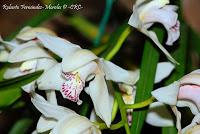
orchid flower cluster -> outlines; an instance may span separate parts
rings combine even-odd
[[[24,91],[30,94],[32,103],[38,110],[42,114],[38,121],[34,134],[48,132],[51,134],[101,134],[101,127],[98,125],[99,121],[104,123],[108,129],[112,126],[112,115],[115,108],[114,103],[115,98],[112,86],[110,86],[109,81],[117,83],[119,87],[125,105],[129,105],[126,110],[127,114],[127,119],[129,126],[132,122],[132,114],[133,110],[130,105],[134,105],[135,95],[137,91],[136,83],[139,79],[140,69],[132,70],[126,70],[103,58],[99,57],[89,50],[82,48],[78,45],[59,37],[53,32],[45,28],[39,27],[36,28],[26,27],[19,32],[19,34],[11,41],[0,40],[0,61],[12,63],[3,75],[5,79],[15,78],[21,76],[35,72],[39,70],[44,70],[43,74],[37,79],[22,87]],[[150,103],[148,113],[146,118],[146,122],[154,126],[164,127],[173,126],[174,122],[173,115],[171,115],[168,107],[170,107],[176,118],[176,125],[179,134],[199,133],[200,129],[199,122],[200,124],[200,95],[200,70],[196,70],[167,86],[152,91],[152,95],[157,101]],[[171,62],[160,62],[157,66],[156,74],[154,84],[158,83],[170,75],[175,66],[176,62],[169,53],[159,41],[155,32],[148,29],[155,23],[162,23],[168,34],[166,45],[171,46],[180,36],[178,16],[176,12],[178,6],[169,5],[169,0],[137,0],[133,7],[133,12],[128,22],[128,24],[137,29],[151,39],[164,53]],[[64,106],[58,105],[56,94],[61,94],[63,98],[68,100],[78,105],[82,105],[80,94],[85,91],[91,98],[94,108],[89,119],[76,113],[72,110]],[[181,114],[177,107],[189,107],[191,111],[195,116],[191,124],[182,129],[181,122]],[[45,91],[46,97],[39,95],[35,89]],[[54,57],[55,54],[63,60],[59,63]]]

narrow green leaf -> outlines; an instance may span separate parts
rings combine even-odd
[[[14,87],[10,89],[8,88],[4,88],[4,90],[0,90],[0,109],[2,109],[6,107],[7,107],[12,104],[21,97],[21,88],[17,87]]]
[[[153,88],[155,75],[157,64],[159,60],[159,52],[154,48],[154,44],[148,40],[147,40],[145,44],[143,54],[141,66],[140,78],[138,83],[137,86],[137,90],[136,94],[135,103],[137,103],[145,100],[151,97],[151,92]],[[135,134],[140,134],[143,126],[147,111],[147,109],[141,109],[141,110],[133,112],[133,121],[131,128],[131,132]],[[164,30],[160,28],[154,28],[153,31],[156,31],[157,34],[159,39],[163,39],[164,34]]]
[[[44,71],[38,71],[36,72],[22,76],[16,78],[8,79],[0,81],[0,89],[5,87],[6,86],[15,86],[20,87],[28,83],[29,83],[40,76],[43,72]]]
[[[194,31],[192,30],[190,30],[190,36],[189,34],[190,40],[190,42],[193,49],[200,55],[200,35]]]
[[[120,49],[123,43],[128,36],[131,32],[130,26],[126,23],[125,23],[122,25],[117,29],[113,32],[109,38],[108,42],[106,44],[108,48],[107,47],[106,51],[100,56],[103,57],[107,60],[111,60],[113,57]]]
[[[32,120],[27,118],[23,118],[23,119],[18,120],[13,126],[9,132],[9,134],[26,134],[27,132],[27,131],[33,122]]]
[[[5,72],[9,66],[9,64],[7,63],[0,63],[0,81],[3,80],[3,76]]]
[[[12,104],[21,97],[21,86],[25,85],[31,82],[36,79],[41,75],[43,71],[39,71],[31,74],[29,74],[25,76],[21,76],[21,77],[9,80],[5,80],[0,82],[0,109],[4,108]]]
[[[190,48],[188,53],[187,62],[188,60],[187,67],[187,72],[192,72],[190,71],[195,70],[199,68],[199,61],[198,61],[200,57],[200,35],[191,29],[190,28],[189,32],[188,36],[189,35],[188,39],[189,37],[188,41],[189,39],[188,44],[188,48]]]
[[[99,55],[107,60],[111,60],[116,54],[120,49],[123,43],[128,36],[131,32],[130,26],[126,23],[124,23],[111,34],[108,40],[105,44],[100,46],[96,48],[93,48],[92,50],[95,54]]]
[[[162,128],[162,134],[177,134],[177,131],[175,127],[166,127]]]
[[[88,107],[89,109],[89,104],[85,102],[84,101],[80,110],[80,115],[85,116],[86,116],[89,110]]]

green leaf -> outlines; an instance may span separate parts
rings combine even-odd
[[[3,89],[5,90],[0,90],[0,99],[1,97],[0,102],[0,109],[2,109],[12,104],[21,97],[21,88],[17,87],[13,87],[12,89],[6,88]]]
[[[187,62],[188,60],[187,67],[187,72],[192,72],[190,71],[195,70],[199,68],[198,59],[199,61],[200,55],[200,38],[199,34],[194,31],[191,28],[188,35],[189,35],[188,39],[189,37],[188,46],[189,44],[188,48],[190,48],[188,53]],[[195,54],[195,59],[194,57]]]
[[[123,43],[128,36],[131,32],[131,30],[130,26],[126,23],[122,24],[124,25],[119,26],[119,28],[114,31],[109,38],[108,42],[106,44],[108,48],[107,47],[106,51],[100,56],[106,59],[107,60],[111,60],[116,54],[120,49]]]
[[[84,101],[80,110],[80,115],[85,116],[86,116],[89,110],[88,107],[89,109],[89,104],[85,102]]]
[[[162,134],[177,134],[177,131],[175,127],[163,127],[162,130]]]
[[[33,122],[32,120],[27,118],[23,118],[23,119],[18,120],[13,126],[9,132],[9,134],[26,134],[27,132],[27,131]]]
[[[44,72],[42,71],[38,71],[36,72],[22,76],[10,79],[8,79],[0,81],[0,89],[5,87],[6,86],[10,87],[11,86],[15,86],[20,87],[27,84],[36,79]]]
[[[5,72],[9,66],[9,64],[7,63],[0,63],[0,81],[3,80],[3,76]]]
[[[39,71],[37,72],[23,76],[16,78],[8,80],[5,80],[0,82],[0,109],[4,108],[12,104],[21,97],[21,86],[25,85],[31,82],[36,79],[41,75],[43,71]]]
[[[159,52],[153,47],[155,46],[152,41],[147,40],[145,44],[143,54],[141,66],[140,78],[138,83],[137,86],[137,90],[136,94],[135,103],[138,103],[143,101],[151,97],[151,92],[153,88],[154,83],[155,75],[157,64],[159,60]],[[140,109],[142,110],[134,111],[133,114],[133,122],[131,128],[131,132],[135,134],[140,134],[144,123],[147,111],[147,109]],[[163,29],[155,28],[152,30],[155,31],[157,34],[159,39],[163,39],[164,33],[165,33]]]

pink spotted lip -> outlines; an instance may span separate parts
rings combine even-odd
[[[170,30],[174,32],[178,31],[180,26],[180,22],[178,20],[175,25],[170,28]]]
[[[75,74],[69,72],[65,73],[67,72],[63,72],[62,75],[66,80],[66,81],[62,84],[60,92],[62,93],[63,97],[68,99],[74,102],[78,102],[77,103],[79,106],[82,102],[79,98],[79,96],[85,85],[85,84],[81,79],[79,73],[75,73]]]

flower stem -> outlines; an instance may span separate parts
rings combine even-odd
[[[155,99],[156,98],[152,97],[142,102],[134,104],[129,104],[125,105],[126,109],[137,109],[145,107],[151,104]]]
[[[114,86],[115,91],[114,89],[114,95],[118,103],[121,116],[123,123],[124,121],[124,126],[126,133],[127,134],[131,134],[127,119],[126,109],[125,104],[122,97],[120,92],[119,91],[118,86],[113,84]]]
[[[101,128],[101,130],[106,129],[115,130],[120,128],[125,125],[124,124],[124,123],[125,122],[121,121],[115,124],[111,124],[110,128],[107,127],[105,123],[101,123],[95,122],[93,123],[98,126],[100,130]]]
[[[118,103],[116,99],[114,99],[114,102],[112,110],[112,116],[111,120],[112,122],[115,118],[118,110]]]

